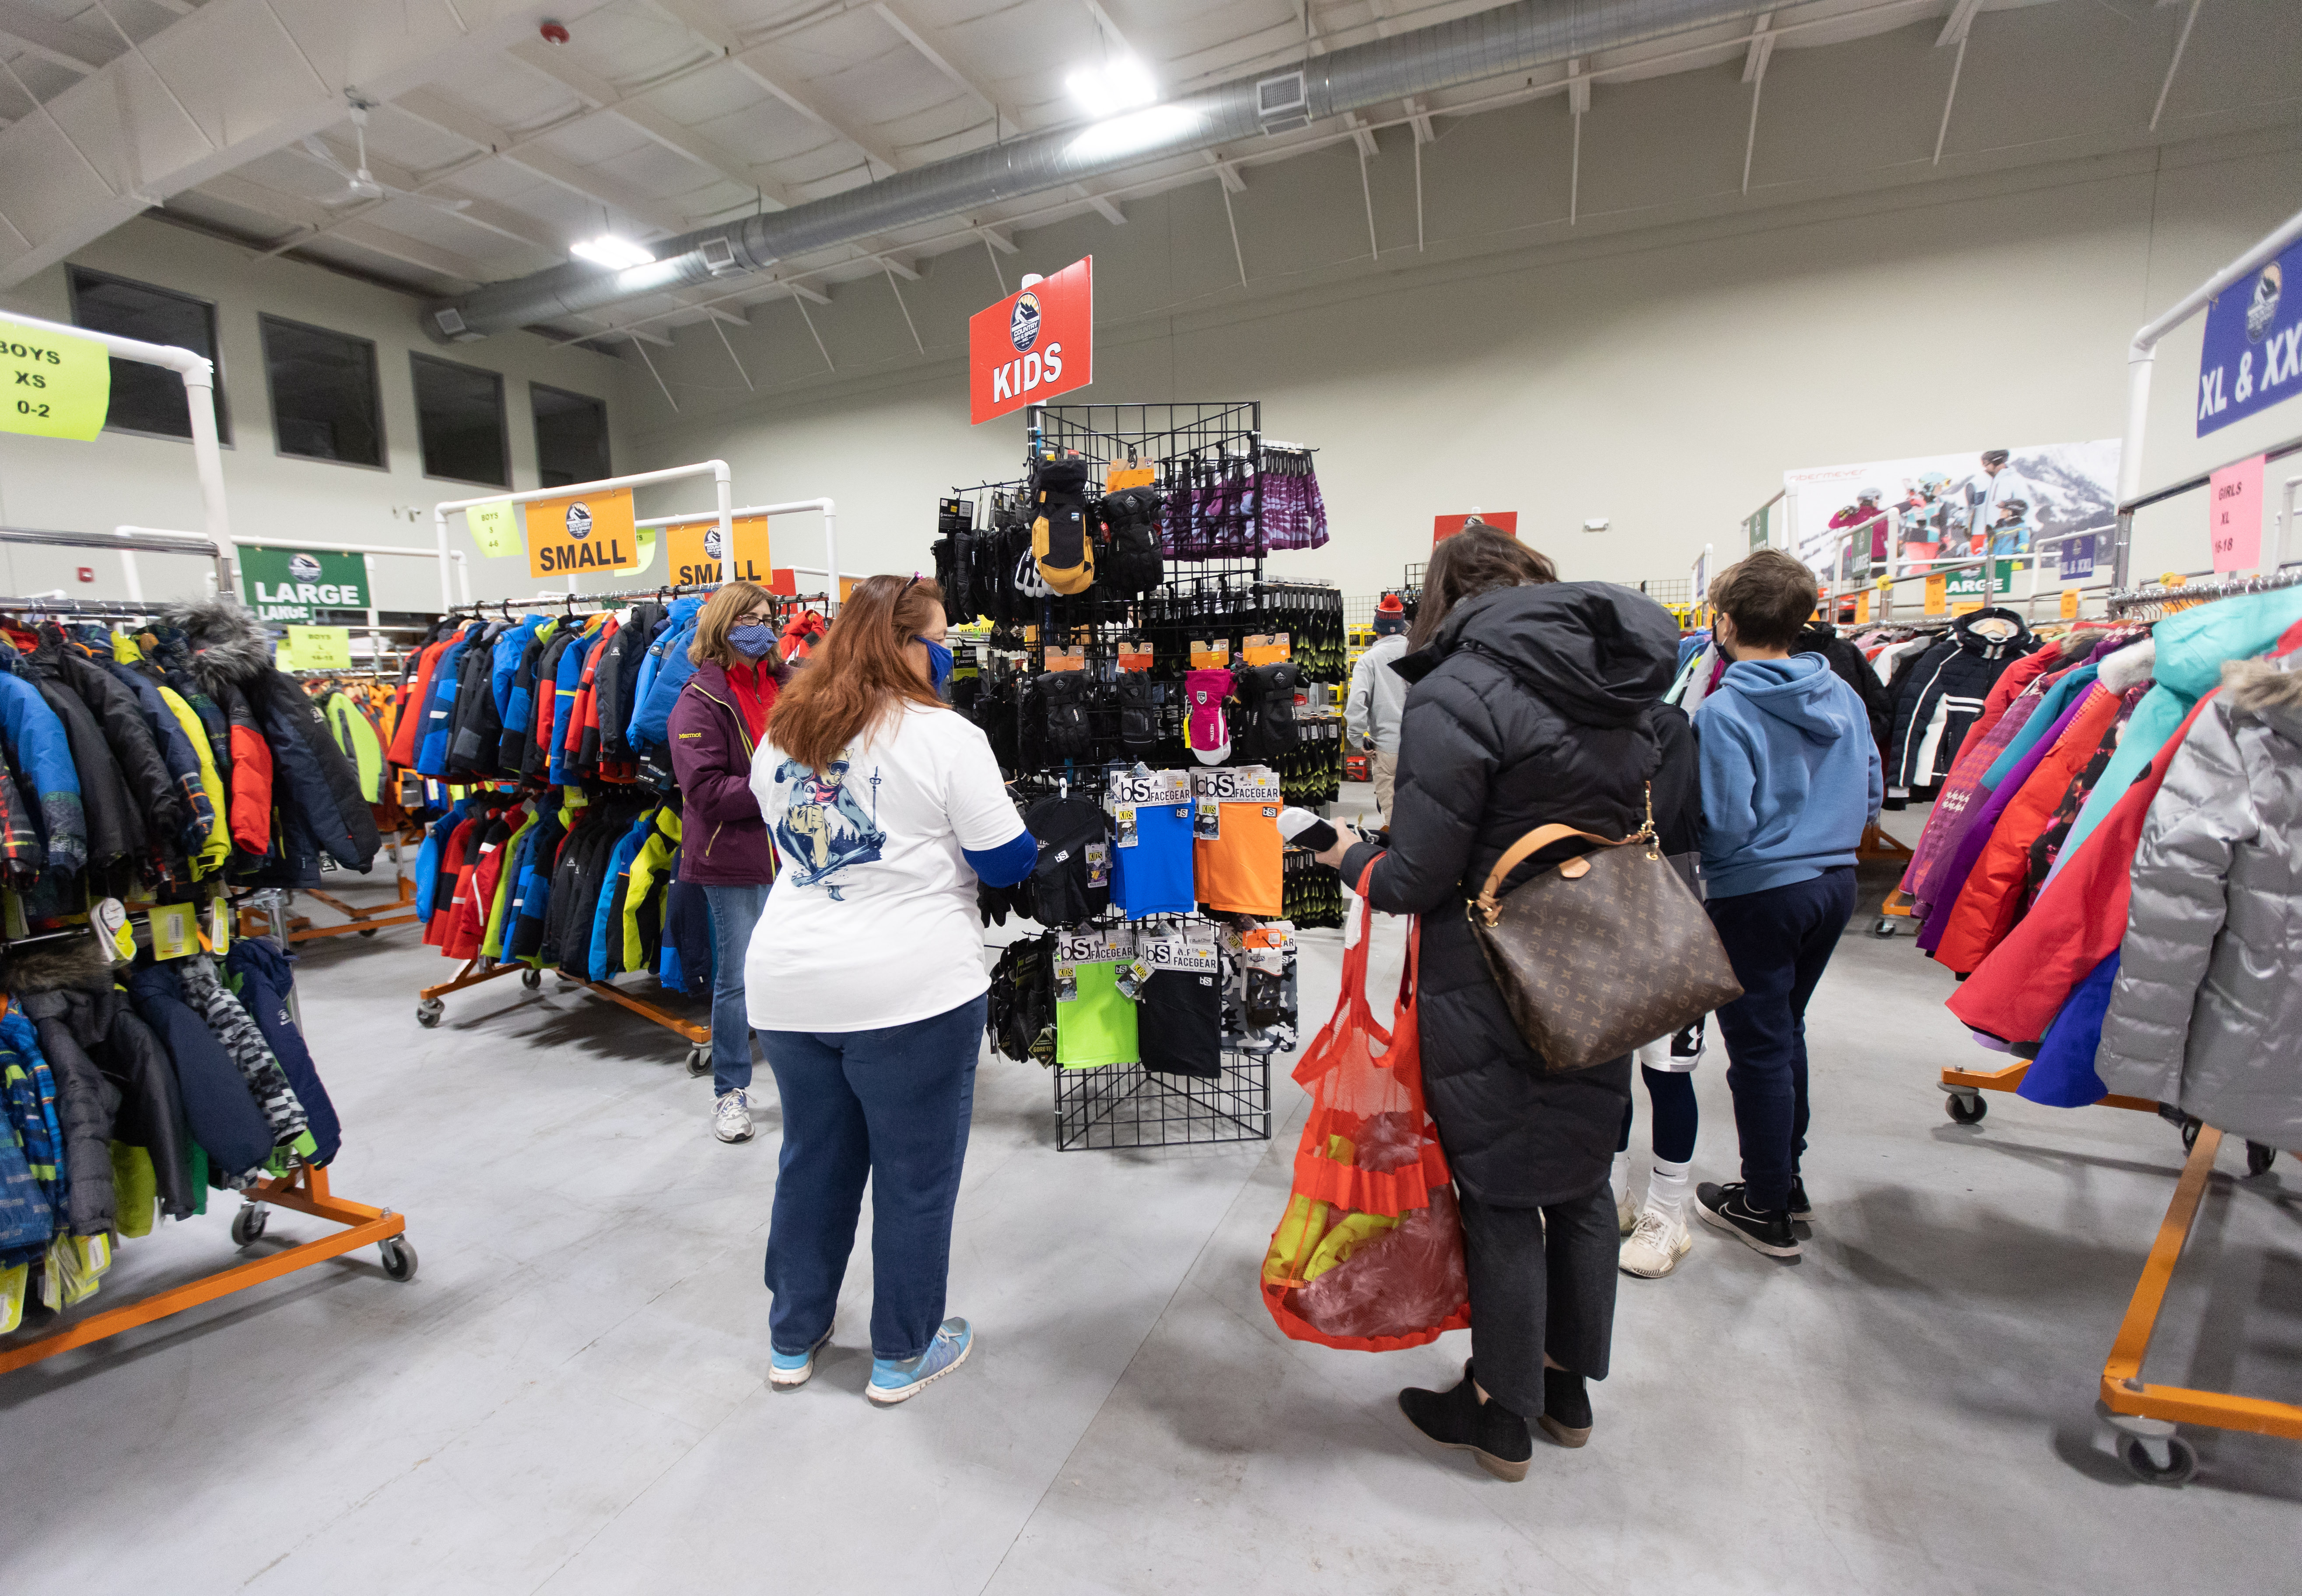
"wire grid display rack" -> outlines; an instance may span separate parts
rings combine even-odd
[[[1640,591],[1665,606],[1688,606],[1694,602],[1691,576],[1643,579],[1637,584]]]
[[[1059,1150],[1106,1150],[1269,1140],[1272,1134],[1271,1075],[1268,1054],[1222,1054],[1219,1076],[1197,1079],[1149,1071],[1138,1063],[1054,1071]]]
[[[1377,595],[1345,596],[1343,602],[1346,629],[1356,631],[1371,627],[1377,605],[1380,601]]]

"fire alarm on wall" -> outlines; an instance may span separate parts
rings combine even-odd
[[[570,36],[567,28],[559,21],[547,19],[541,23],[540,31],[542,38],[552,45],[562,46],[568,42]]]
[[[82,584],[92,584],[95,579],[95,575],[92,567],[80,566],[77,569],[77,579]]]

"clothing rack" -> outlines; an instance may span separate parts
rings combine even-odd
[[[402,1284],[415,1278],[418,1264],[416,1250],[405,1239],[406,1217],[393,1211],[351,1201],[332,1193],[327,1167],[300,1163],[290,1174],[267,1178],[242,1193],[242,1205],[231,1222],[230,1235],[236,1247],[244,1251],[265,1233],[272,1207],[301,1213],[346,1227],[340,1231],[158,1291],[138,1300],[71,1319],[33,1340],[0,1349],[1,1375],[346,1254],[372,1243],[378,1247],[385,1276]],[[285,951],[290,941],[284,890],[260,889],[234,901],[237,905],[258,904],[271,938]],[[83,926],[14,939],[10,946],[94,934]],[[290,989],[290,1014],[299,1032],[306,1029],[297,995]],[[137,911],[130,920],[148,925],[148,911]]]
[[[2185,577],[2175,579],[2172,574],[2157,583],[2113,592],[2106,599],[2113,618],[2155,620],[2179,610],[2219,599],[2302,585],[2302,565],[2264,573],[2226,575],[2209,582],[2193,582]]]

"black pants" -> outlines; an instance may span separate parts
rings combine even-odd
[[[1810,1121],[1804,1019],[1807,1005],[1853,913],[1855,888],[1853,866],[1840,866],[1808,880],[1709,902],[1708,911],[1745,995],[1717,1010],[1716,1019],[1730,1060],[1726,1078],[1734,1100],[1743,1178],[1751,1207],[1770,1213],[1786,1206],[1791,1180],[1798,1172]]]
[[[1591,1379],[1604,1379],[1609,1368],[1620,1240],[1609,1186],[1603,1180],[1586,1197],[1538,1209],[1491,1207],[1466,1195],[1460,1197],[1471,1307],[1475,1378],[1491,1398],[1529,1420],[1542,1412],[1544,1353],[1564,1368]]]

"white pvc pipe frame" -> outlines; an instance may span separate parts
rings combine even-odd
[[[163,346],[0,310],[0,320],[56,336],[98,343],[115,357],[178,371],[186,391],[195,466],[202,503],[204,533],[221,550],[231,542],[222,468],[220,442],[214,402],[214,365],[209,358],[179,347]]]
[[[2118,491],[2118,514],[2130,518],[2133,503],[2142,496],[2142,449],[2147,430],[2149,397],[2156,347],[2167,334],[2204,310],[2215,297],[2278,256],[2302,233],[2302,212],[2298,212],[2133,335],[2128,355],[2128,395]],[[2122,587],[2127,583],[2130,536],[2121,535],[2115,553],[2114,582]]]
[[[836,501],[829,496],[780,504],[736,508],[725,513],[730,517],[769,517],[819,510],[825,520],[828,560],[834,562],[830,567],[795,566],[782,567],[798,574],[821,575],[829,578],[836,563]],[[634,524],[640,527],[660,527],[693,525],[711,517],[708,512],[693,512],[641,520]],[[828,601],[835,607],[840,599],[837,591],[827,594]],[[843,579],[861,581],[861,574],[842,573]],[[723,541],[729,533],[723,521]],[[724,579],[727,563],[720,562]]]
[[[732,536],[732,480],[730,469],[725,460],[712,459],[694,464],[567,485],[439,502],[434,508],[435,539],[441,559],[441,609],[453,609],[455,601],[449,590],[445,561],[449,552],[447,515],[479,506],[504,502],[518,504],[677,480],[709,474],[714,480],[717,516],[725,548]],[[570,572],[569,594],[576,592],[577,578]],[[704,515],[674,518],[690,520],[710,517],[712,511]],[[828,538],[831,523],[830,511],[826,508]]]

